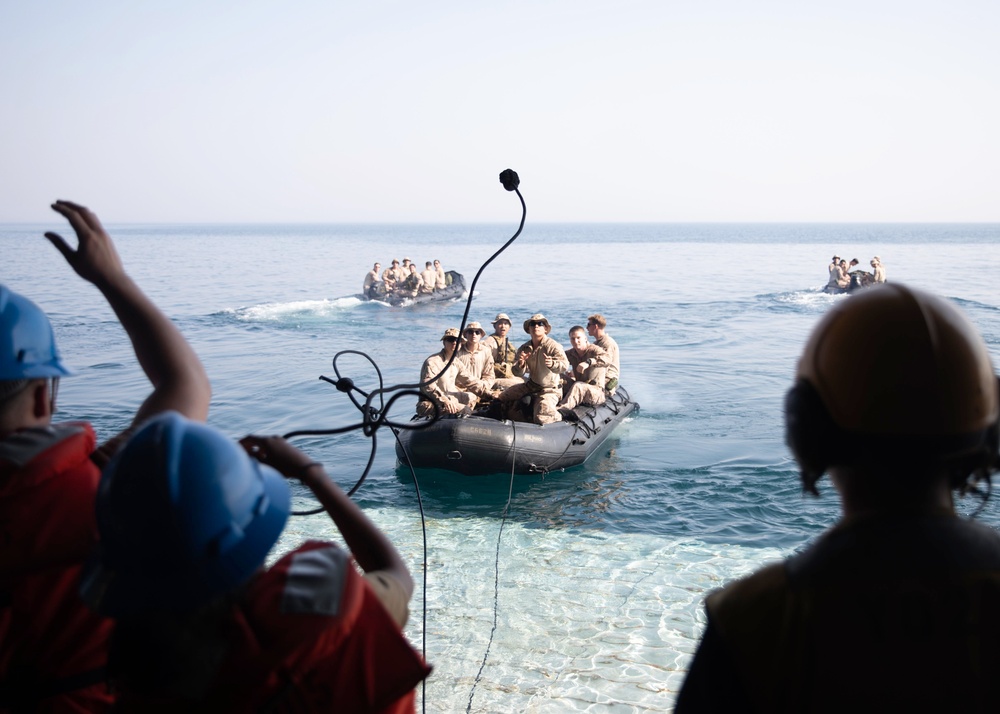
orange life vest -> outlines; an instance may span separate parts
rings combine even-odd
[[[89,423],[67,423],[18,431],[0,441],[0,712],[27,709],[44,712],[99,712],[107,710],[114,700],[104,683],[111,621],[95,614],[82,603],[77,591],[82,564],[97,542],[94,503],[100,472],[90,459],[97,441]]]
[[[234,621],[225,660],[199,700],[184,699],[145,701],[141,695],[123,691],[121,702],[125,711],[156,711],[309,713],[314,712],[374,712],[392,714],[414,711],[414,687],[431,672],[358,572],[348,554],[332,543],[311,541],[289,553],[248,584],[232,614]]]

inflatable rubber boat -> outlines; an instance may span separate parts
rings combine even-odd
[[[596,452],[620,423],[640,408],[620,386],[600,407],[577,406],[568,419],[547,425],[499,420],[476,414],[467,416],[446,415],[433,422],[429,417],[414,417],[412,421],[429,423],[426,428],[399,430],[396,451],[399,462],[419,468],[433,468],[449,470],[468,475],[482,475],[500,473],[541,474],[582,464]]]
[[[873,273],[859,270],[849,272],[850,282],[847,287],[842,288],[836,285],[827,285],[823,288],[823,292],[833,294],[850,293],[870,287],[875,284]]]
[[[366,300],[383,302],[396,307],[427,303],[453,300],[461,298],[465,293],[466,286],[464,276],[454,271],[446,271],[446,287],[429,293],[419,293],[415,296],[396,292],[387,292],[385,284],[382,280],[372,283],[363,295]]]

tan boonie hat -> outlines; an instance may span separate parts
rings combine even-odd
[[[495,326],[498,322],[503,321],[507,321],[509,325],[513,323],[512,322],[507,314],[503,313],[498,313],[492,323]]]
[[[448,337],[455,338],[459,340],[463,339],[460,334],[458,328],[448,328],[441,339],[442,341]]]
[[[547,319],[543,314],[537,313],[523,323],[523,328],[526,333],[530,334],[530,323],[535,322],[544,322],[546,335],[550,333],[552,328]]]
[[[468,322],[464,332],[477,331],[481,336],[486,334],[482,327],[480,323],[476,321]]]

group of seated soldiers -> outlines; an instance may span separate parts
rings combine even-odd
[[[470,413],[481,403],[490,402],[489,415],[545,425],[574,417],[572,409],[578,405],[599,406],[617,389],[619,374],[619,351],[617,343],[606,332],[607,321],[601,314],[590,315],[586,327],[574,326],[568,331],[572,347],[567,350],[549,336],[552,327],[540,312],[523,321],[523,329],[531,338],[515,349],[508,336],[512,323],[507,314],[499,313],[493,321],[494,333],[487,337],[479,322],[469,322],[462,335],[457,328],[448,328],[442,337],[443,349],[424,361],[420,377],[422,398],[417,404],[417,414],[424,416],[433,415],[436,406],[444,414]],[[596,342],[589,342],[588,333]]]
[[[371,270],[365,275],[363,291],[367,296],[371,287],[380,280],[384,283],[386,293],[396,293],[410,297],[415,297],[419,294],[426,294],[445,288],[448,283],[448,277],[443,269],[439,260],[427,261],[422,272],[418,271],[417,264],[412,262],[410,258],[405,257],[401,266],[399,260],[393,259],[390,267],[380,274],[381,264],[376,262]]]
[[[851,276],[860,262],[855,257],[849,263],[838,255],[834,255],[828,267],[829,277],[827,288],[847,289],[851,284]],[[886,283],[885,269],[879,256],[875,255],[870,261],[873,272],[869,274],[870,279],[861,279],[862,285]]]

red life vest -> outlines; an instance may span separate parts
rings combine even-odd
[[[123,711],[248,712],[292,713],[329,712],[374,712],[392,714],[414,711],[415,686],[431,672],[355,567],[348,553],[331,543],[311,541],[284,556],[275,565],[249,582],[234,611],[226,658],[202,695],[188,699],[178,692],[169,700],[154,694],[150,700],[127,690],[120,693]]]
[[[77,592],[82,564],[97,542],[94,503],[100,472],[90,459],[97,441],[89,423],[64,423],[44,428],[20,430],[0,441],[0,713],[18,707],[47,712],[102,712],[114,702],[104,683],[108,641],[112,622],[95,614],[82,603]]]

